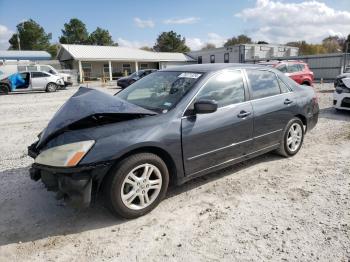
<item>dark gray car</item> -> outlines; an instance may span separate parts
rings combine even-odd
[[[274,150],[287,157],[295,155],[301,147],[305,132],[313,128],[317,123],[319,109],[316,95],[312,87],[300,86],[276,70],[255,65],[231,64],[205,64],[184,66],[158,71],[142,79],[114,96],[96,90],[83,87],[60,108],[46,128],[39,136],[39,140],[29,147],[29,155],[36,159],[30,171],[32,179],[37,180],[41,179],[48,189],[57,192],[58,198],[65,198],[75,205],[87,206],[98,192],[102,191],[112,212],[126,218],[132,218],[140,216],[154,209],[165,196],[169,183],[180,184],[199,176],[270,151]]]

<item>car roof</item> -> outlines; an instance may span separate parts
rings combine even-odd
[[[279,61],[275,61],[261,62],[258,64],[263,65],[271,65],[286,64],[290,63],[299,64],[306,64],[306,62],[298,60],[283,60]]]
[[[171,71],[192,72],[203,72],[203,73],[207,72],[211,72],[218,71],[224,69],[234,68],[234,69],[255,68],[264,68],[266,67],[256,64],[252,64],[232,63],[215,63],[213,64],[195,64],[187,65],[172,67],[165,69],[159,70],[162,71]]]

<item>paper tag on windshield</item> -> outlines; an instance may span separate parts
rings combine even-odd
[[[198,73],[192,73],[184,72],[186,73],[182,73],[177,77],[182,78],[191,78],[196,79],[200,77],[202,75]]]

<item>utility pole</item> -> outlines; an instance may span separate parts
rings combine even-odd
[[[17,27],[17,34],[18,48],[19,52],[21,49],[20,40],[19,31]],[[26,21],[27,20],[22,20],[22,30],[24,30],[24,24]]]

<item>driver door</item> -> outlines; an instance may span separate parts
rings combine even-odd
[[[241,70],[232,70],[230,71],[220,72],[209,79],[199,92],[182,119],[182,136],[183,158],[186,175],[197,175],[229,163],[233,163],[252,150],[253,116],[252,105],[247,99],[247,91],[245,82]],[[203,114],[187,113],[193,111],[193,103],[202,99],[213,100],[219,105],[217,111],[209,114]]]

